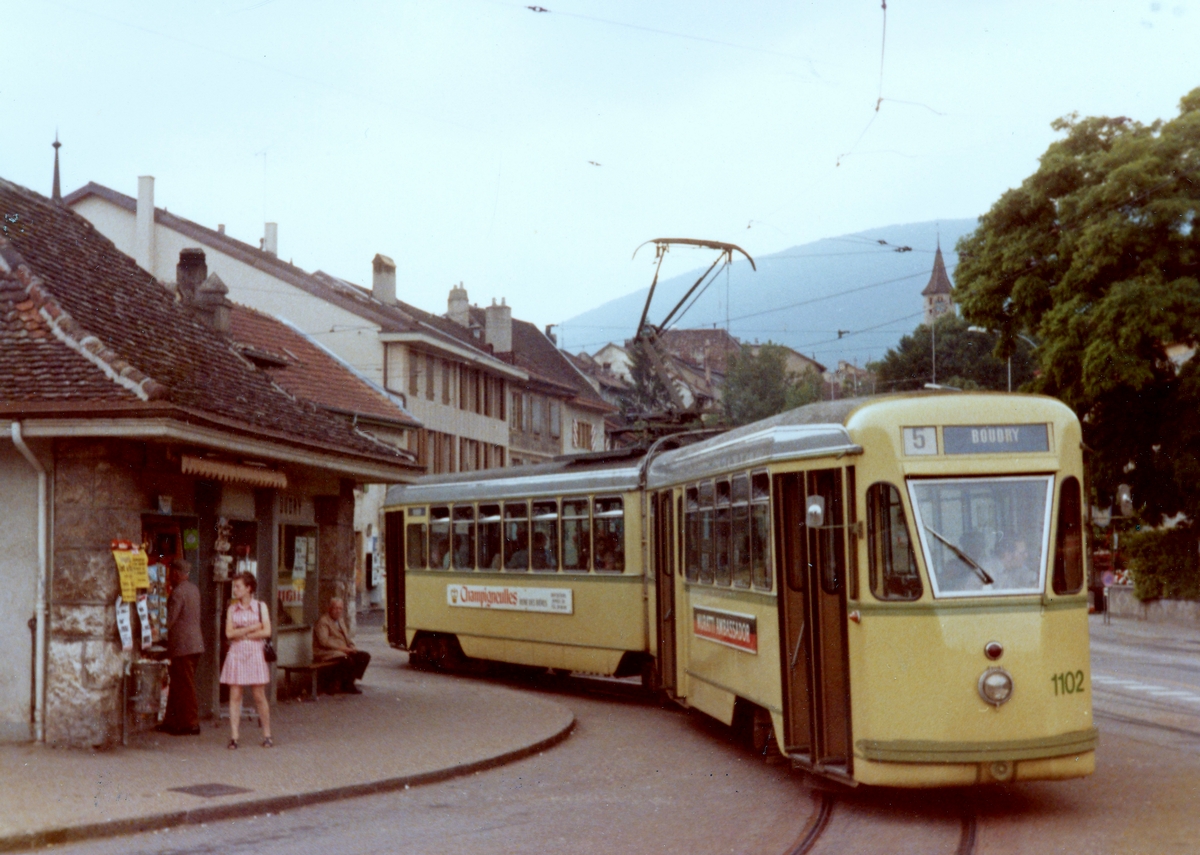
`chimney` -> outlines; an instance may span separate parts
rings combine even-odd
[[[470,320],[468,294],[461,281],[458,286],[451,288],[448,300],[448,318],[461,326],[469,327]]]
[[[491,345],[495,353],[503,354],[512,352],[512,325],[511,308],[506,306],[503,298],[498,306],[493,298],[492,304],[485,309],[485,343]]]
[[[397,301],[396,292],[396,266],[393,259],[378,253],[374,258],[372,264],[373,269],[372,292],[375,298],[386,305],[395,305]]]
[[[223,224],[218,224],[217,230],[219,234],[224,235],[225,233],[225,224],[221,223]]]
[[[147,272],[154,273],[155,250],[154,214],[154,176],[140,176],[138,180],[138,195],[136,211],[135,244],[135,262]]]
[[[213,273],[205,278],[196,291],[194,307],[210,327],[219,332],[226,333],[230,332],[232,303],[227,299],[228,289],[217,274]]]
[[[277,256],[278,252],[278,223],[268,222],[265,225],[262,250],[272,256]]]
[[[553,324],[547,324],[545,328],[545,335],[551,342],[553,344],[557,345],[557,336],[551,332],[555,325]]]
[[[176,273],[176,287],[184,304],[189,306],[194,304],[197,298],[198,289],[208,276],[205,254],[203,250],[198,248],[184,248],[180,253]]]

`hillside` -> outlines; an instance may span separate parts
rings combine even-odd
[[[832,368],[841,359],[862,365],[881,356],[921,322],[922,303],[920,293],[928,282],[939,234],[947,268],[953,281],[958,255],[952,250],[960,237],[976,228],[975,219],[962,219],[889,226],[809,243],[755,259],[759,271],[753,271],[744,259],[736,262],[719,278],[676,325],[681,329],[725,324],[728,311],[730,333],[747,342],[772,340],[789,346]],[[607,341],[621,342],[633,334],[648,292],[647,288],[610,301],[565,322],[560,329],[560,341],[570,352],[594,352]],[[651,311],[652,322],[664,316],[705,268],[698,269],[660,282]],[[714,254],[703,250],[675,250],[680,255],[690,253],[706,267]],[[912,247],[910,252],[896,252],[902,246]]]

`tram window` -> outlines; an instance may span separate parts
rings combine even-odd
[[[752,582],[754,587],[767,590],[772,589],[772,581],[770,561],[770,534],[769,477],[767,473],[757,473],[752,476],[751,481],[750,530],[749,537]]]
[[[694,486],[686,488],[685,495],[685,547],[684,551],[685,573],[686,580],[693,582],[698,581],[700,564],[700,526],[698,488]]]
[[[529,533],[528,504],[524,502],[510,503],[504,504],[504,566],[506,570],[519,571],[527,571],[529,566]]]
[[[406,562],[408,569],[421,569],[425,568],[426,550],[426,525],[422,523],[411,523],[407,525],[406,542],[406,551],[407,555]]]
[[[430,508],[429,551],[429,568],[434,569],[448,569],[450,565],[450,510],[448,506]]]
[[[1081,502],[1079,481],[1072,476],[1062,482],[1057,530],[1053,586],[1055,594],[1075,594],[1081,589],[1084,579]]]
[[[456,505],[453,509],[453,565],[456,570],[473,570],[475,565],[475,508],[469,505],[464,506]]]
[[[715,485],[714,540],[714,580],[717,585],[727,586],[731,584],[732,578],[731,556],[732,510],[730,506],[731,494],[731,486],[729,480],[718,480]]]
[[[591,531],[589,507],[589,500],[585,499],[563,500],[561,525],[562,537],[562,565],[564,570],[586,572],[589,568],[591,545]]]
[[[533,571],[554,572],[558,570],[558,506],[556,500],[534,501],[532,507],[533,533],[531,558]]]
[[[876,598],[882,600],[916,600],[922,595],[922,584],[918,574],[908,526],[900,494],[895,486],[882,482],[871,485],[867,492],[868,540],[870,589]]]
[[[714,534],[714,490],[713,481],[700,482],[699,489],[699,574],[698,581],[705,584],[713,584],[715,580],[715,570],[713,558]]]
[[[596,497],[595,502],[595,533],[594,531],[596,571],[623,572],[625,567],[624,554],[624,522],[623,501],[620,497],[606,498]]]
[[[1043,591],[1046,556],[1044,547],[1050,516],[1053,479],[1048,476],[1002,476],[998,477],[910,480],[909,489],[914,509],[915,522],[936,596],[961,596],[1033,594]]]
[[[479,565],[480,569],[498,570],[501,566],[502,519],[499,504],[483,504],[479,505],[478,534]]]
[[[745,474],[732,479],[732,495],[733,499],[732,516],[731,557],[732,582],[735,587],[748,588],[751,584],[749,479]]]

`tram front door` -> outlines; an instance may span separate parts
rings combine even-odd
[[[785,752],[827,769],[849,773],[850,749],[849,685],[846,634],[846,556],[842,469],[824,469],[775,477],[777,550],[779,574],[782,674],[785,727]],[[820,497],[824,504],[824,523],[819,527],[807,527],[805,517],[808,497]]]
[[[654,556],[657,591],[658,625],[657,629],[658,643],[659,687],[672,695],[676,692],[677,679],[676,670],[675,593],[674,587],[675,581],[675,527],[671,491],[664,491],[656,495],[652,509],[654,524]]]

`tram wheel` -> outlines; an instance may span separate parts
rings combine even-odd
[[[750,741],[751,747],[755,754],[761,757],[770,765],[775,765],[783,761],[783,755],[779,748],[775,735],[773,721],[768,711],[761,707],[755,706],[751,715],[750,726]]]

